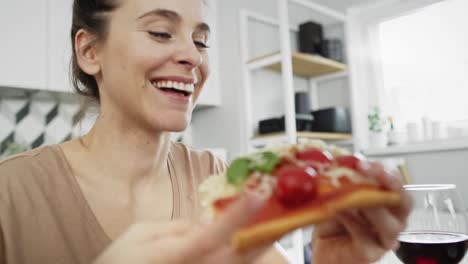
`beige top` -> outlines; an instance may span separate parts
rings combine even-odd
[[[0,162],[0,264],[32,263],[36,264],[71,263],[82,263],[89,264],[111,243],[111,239],[107,236],[86,200],[59,145],[52,145],[39,148]],[[174,197],[173,218],[196,218],[200,209],[197,188],[200,182],[206,177],[214,173],[219,173],[225,169],[225,164],[208,151],[195,150],[183,144],[173,143],[170,150],[168,162]]]

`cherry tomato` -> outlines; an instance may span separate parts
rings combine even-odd
[[[314,198],[317,192],[317,173],[312,167],[302,168],[294,166],[289,166],[281,168],[277,173],[278,178],[277,191],[277,195],[281,202],[282,202],[287,206],[296,206],[300,205],[309,200]]]
[[[332,155],[327,151],[323,151],[316,149],[308,149],[296,153],[296,157],[298,160],[305,161],[313,161],[323,163],[331,163],[332,157]]]
[[[343,155],[345,156],[340,156],[336,158],[335,159],[338,165],[340,166],[349,168],[354,170],[358,170],[358,163],[363,159],[354,155]]]

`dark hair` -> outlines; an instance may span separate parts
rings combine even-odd
[[[118,7],[118,0],[74,0],[73,7],[73,13],[71,33],[72,50],[71,67],[71,78],[72,84],[76,92],[80,94],[94,99],[100,102],[100,96],[98,87],[94,76],[89,75],[82,70],[78,64],[76,56],[74,39],[76,34],[80,29],[84,29],[93,34],[97,37],[97,40],[101,40],[106,37],[108,28],[108,23],[106,14]]]

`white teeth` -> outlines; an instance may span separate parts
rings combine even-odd
[[[193,93],[194,89],[194,85],[192,84],[186,84],[181,82],[167,81],[157,81],[153,82],[152,81],[153,86],[157,88],[171,88],[183,91],[190,93]]]
[[[193,93],[194,89],[194,85],[192,84],[186,84],[184,88],[184,90],[188,92]]]

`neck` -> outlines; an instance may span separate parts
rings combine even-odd
[[[95,164],[99,167],[99,174],[105,177],[110,177],[110,180],[116,180],[125,185],[130,186],[142,182],[155,182],[163,175],[168,175],[168,170],[167,163],[170,144],[170,132],[160,132],[156,133],[137,129],[125,122],[119,122],[111,117],[101,115],[98,119],[90,132],[82,138],[82,144]]]

